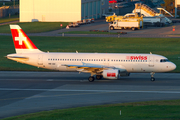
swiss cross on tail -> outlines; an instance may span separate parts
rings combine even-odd
[[[19,45],[22,45],[23,41],[26,41],[26,36],[25,38],[21,32],[19,33],[19,37],[15,37],[15,41],[19,41]]]
[[[34,44],[30,39],[24,32],[20,27],[19,25],[10,25],[12,35],[15,47],[17,53],[33,52],[40,52]]]

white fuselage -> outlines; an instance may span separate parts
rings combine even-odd
[[[120,70],[120,72],[167,72],[175,69],[176,65],[173,63],[167,60],[167,58],[163,56],[154,54],[133,54],[119,53],[121,54],[115,53],[47,53],[43,52],[41,53],[29,53],[13,54],[9,54],[7,57],[10,59],[23,63],[43,68],[47,69],[63,71],[77,71],[77,69],[73,68],[68,68],[63,64],[74,65],[83,65],[83,63],[88,64],[98,65],[107,66],[113,66]],[[25,57],[28,59],[12,58],[10,57],[12,56],[20,56]]]

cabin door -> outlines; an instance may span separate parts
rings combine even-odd
[[[150,55],[149,58],[149,67],[154,67],[154,56]]]
[[[38,55],[38,65],[43,65],[43,55]]]

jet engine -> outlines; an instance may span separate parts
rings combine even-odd
[[[118,79],[120,76],[120,70],[116,69],[112,69],[110,70],[104,70],[103,73],[103,77],[106,79]]]
[[[120,76],[130,76],[130,73],[128,72],[124,72],[120,73]]]

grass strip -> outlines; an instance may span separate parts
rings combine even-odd
[[[148,53],[152,52],[153,54],[157,54],[165,56],[171,61],[175,63],[177,67],[173,72],[180,72],[180,59],[177,58],[180,57],[180,49],[179,45],[180,43],[180,39],[178,38],[111,38],[87,37],[44,37],[30,36],[30,38],[39,49],[46,52],[48,51],[53,52],[74,52],[75,54],[75,51],[81,52],[94,53],[96,52],[101,53]],[[0,48],[0,70],[20,70],[27,71],[48,71],[44,69],[39,69],[35,67],[15,62],[15,61],[8,60],[5,56],[8,54],[15,53],[14,45],[13,44],[12,37],[10,36],[0,36],[0,43],[1,41]]]
[[[8,22],[17,21],[20,19],[18,18],[10,18],[6,19],[0,19],[0,23],[4,23]]]
[[[20,25],[23,30],[27,33],[38,33],[51,31],[61,29],[60,24],[63,24],[62,28],[65,28],[68,24],[68,22],[26,22],[24,23],[15,23],[19,25]],[[11,33],[10,30],[9,25],[4,25],[0,26],[0,33]]]
[[[9,18],[10,17],[0,18],[0,23],[2,23],[14,21],[18,21],[19,19],[19,15],[14,15],[12,16]]]
[[[161,101],[155,101],[145,102],[125,103],[118,104],[104,105],[97,106],[83,107],[66,109],[47,111],[29,114],[3,119],[4,120],[117,120],[121,119],[126,120],[158,120],[156,119],[163,120],[178,120],[180,117],[179,111],[180,107],[180,100],[165,100]],[[121,116],[120,113],[120,109],[121,111]]]

